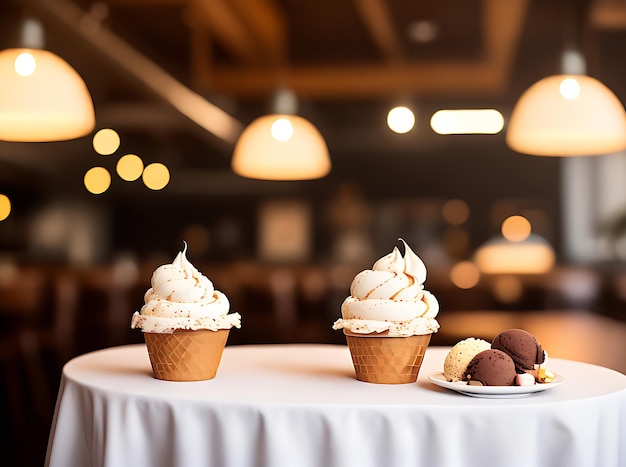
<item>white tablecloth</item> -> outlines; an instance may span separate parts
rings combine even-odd
[[[298,344],[292,345],[227,346],[215,380],[188,383],[159,381],[153,378],[145,345],[115,347],[80,356],[65,364],[50,436],[46,464],[51,467],[233,466],[302,467],[489,466],[500,467],[523,466],[626,466],[626,375],[602,367],[552,358],[550,367],[566,380],[551,390],[516,399],[482,399],[470,397],[433,385],[426,376],[441,371],[447,348],[428,348],[417,383],[402,385],[379,385],[356,381],[347,346]]]

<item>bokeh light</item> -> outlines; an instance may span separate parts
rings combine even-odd
[[[396,133],[403,134],[409,132],[414,127],[415,121],[415,117],[413,112],[409,108],[400,106],[402,107],[396,107],[390,110],[387,116],[387,123],[389,128]]]
[[[2,221],[6,219],[10,214],[11,210],[11,204],[10,200],[7,195],[1,194],[0,195],[0,221]]]
[[[14,64],[14,68],[17,74],[21,76],[26,77],[32,75],[36,69],[36,61],[33,55],[29,53],[25,52],[18,55],[15,60]]]
[[[440,110],[434,113],[430,121],[431,128],[437,133],[442,135],[459,134],[497,134],[504,128],[504,119],[502,115],[498,110],[492,109],[458,109],[456,110]]]
[[[523,291],[523,284],[519,278],[511,275],[507,275],[496,278],[493,284],[493,291],[495,298],[504,303],[510,304],[516,302],[522,297]]]
[[[291,139],[293,135],[294,130],[292,122],[286,118],[280,118],[273,122],[270,130],[273,138],[279,141],[285,142]]]
[[[407,34],[410,39],[416,42],[421,43],[428,43],[434,41],[438,37],[439,33],[439,26],[434,21],[426,20],[420,20],[410,24],[407,30]]]
[[[480,279],[480,273],[478,268],[472,261],[461,261],[453,266],[450,272],[450,278],[453,284],[459,288],[464,289],[469,289],[475,287],[478,283]]]
[[[84,177],[84,185],[88,191],[94,194],[99,194],[103,193],[109,189],[111,182],[111,176],[109,172],[106,168],[102,167],[93,167],[87,171]]]
[[[501,233],[508,241],[519,242],[526,240],[530,236],[532,228],[530,222],[525,217],[517,215],[507,217],[501,226]]]
[[[93,147],[96,152],[101,155],[110,155],[114,153],[119,148],[120,144],[120,138],[117,132],[112,129],[106,128],[98,131],[94,136],[92,141]]]
[[[119,159],[116,165],[116,170],[118,174],[123,180],[128,181],[133,181],[138,179],[142,174],[144,167],[143,162],[140,157],[134,154],[126,154]]]
[[[149,188],[153,190],[160,190],[164,188],[169,183],[170,179],[170,175],[169,171],[165,165],[161,163],[152,163],[145,167],[142,176],[143,181],[145,185]]]
[[[469,217],[470,212],[469,207],[466,202],[460,199],[452,199],[445,202],[442,208],[442,215],[446,222],[452,225],[458,226],[466,222]]]
[[[491,239],[477,250],[473,258],[482,274],[542,274],[551,270],[555,263],[555,254],[551,245],[542,237],[532,233],[526,240],[514,242],[501,237]]]
[[[565,99],[570,100],[575,100],[580,94],[581,90],[580,85],[576,79],[572,78],[566,78],[560,83],[559,88],[560,93]]]

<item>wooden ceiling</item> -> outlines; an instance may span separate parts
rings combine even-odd
[[[86,59],[101,62],[104,54],[121,74],[142,58],[144,67],[129,73],[136,81],[153,81],[156,67],[190,89],[206,96],[219,96],[241,100],[267,99],[279,88],[288,87],[300,98],[313,100],[388,99],[398,96],[462,98],[499,97],[510,91],[513,71],[524,41],[548,25],[542,40],[546,51],[563,48],[564,24],[576,3],[586,6],[587,0],[444,0],[435,2],[420,0],[12,0],[14,10],[24,17],[31,14],[44,20],[48,32],[66,28],[65,37],[56,43],[55,33],[50,34],[48,43],[59,47],[58,53],[75,59],[77,68],[90,78],[97,96],[99,85],[104,98],[114,97],[120,90],[102,83],[106,79],[100,72],[91,74]],[[626,22],[626,3],[618,0],[596,0],[591,6],[589,20],[597,28],[623,28]],[[168,83],[163,81],[152,85],[158,90]],[[5,47],[11,40],[5,37]]]
[[[295,92],[300,104],[298,111],[311,119],[326,137],[332,153],[380,151],[394,144],[377,132],[383,111],[402,98],[421,107],[425,119],[429,111],[440,107],[496,106],[506,113],[523,90],[537,79],[560,70],[560,56],[572,25],[582,22],[588,31],[584,43],[590,74],[600,77],[626,102],[626,79],[622,56],[626,40],[626,0],[151,0],[5,0],[0,3],[0,48],[19,46],[19,26],[25,17],[37,17],[44,25],[46,46],[65,58],[82,74],[94,98],[98,126],[112,126],[162,139],[163,134],[183,134],[182,152],[194,141],[228,157],[241,128],[257,116],[270,110],[276,90],[287,88]],[[0,156],[23,160],[26,149],[2,146]],[[410,148],[415,151],[432,148],[424,138]],[[199,115],[212,115],[204,126]],[[74,152],[69,144],[58,151]],[[196,146],[187,152],[203,151]],[[182,107],[182,99],[192,103]]]
[[[22,0],[47,13],[49,17],[64,20],[80,32],[80,20],[76,21],[79,9],[127,44],[149,57],[196,90],[245,98],[264,97],[282,86],[289,86],[298,96],[323,99],[378,98],[402,92],[421,95],[490,95],[504,91],[526,18],[528,0],[448,0],[437,2],[417,1],[351,0],[105,0],[98,2],[75,0]],[[416,37],[415,31],[420,27],[431,30],[432,37]],[[82,32],[86,40],[97,41],[102,32],[92,31],[90,36]]]
[[[188,4],[197,20],[190,24],[193,32],[191,45],[194,83],[203,83],[206,88],[240,96],[268,95],[278,85],[287,85],[299,95],[315,98],[368,98],[392,95],[398,91],[423,94],[438,93],[464,94],[496,92],[504,88],[525,18],[526,0],[485,0],[448,3],[449,13],[440,4],[435,8],[428,2],[387,2],[383,0],[351,0],[335,2],[249,0],[192,1]],[[441,43],[433,48],[410,38],[411,27],[418,28],[420,24],[425,28],[430,25],[434,36],[442,34]],[[208,62],[205,51],[211,38],[230,54],[230,60]]]

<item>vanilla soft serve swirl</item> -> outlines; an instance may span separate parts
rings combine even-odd
[[[141,328],[143,332],[162,333],[170,333],[178,329],[196,330],[201,329],[217,330],[222,329],[229,329],[234,326],[239,328],[241,319],[239,313],[229,314],[230,304],[226,296],[221,292],[215,289],[211,281],[194,267],[186,257],[186,243],[184,250],[179,253],[171,264],[162,265],[155,270],[151,279],[151,286],[145,294],[144,299],[145,303],[139,312],[135,312],[132,318],[131,328]]]
[[[341,307],[342,317],[334,323],[333,329],[343,329],[347,332],[357,334],[383,333],[390,336],[406,336],[432,333],[438,331],[439,325],[435,318],[439,310],[439,305],[435,297],[429,292],[425,290],[423,285],[426,279],[426,269],[424,263],[402,239],[406,252],[403,257],[396,246],[391,253],[376,261],[371,270],[365,270],[356,275],[350,287],[350,296],[346,298]]]

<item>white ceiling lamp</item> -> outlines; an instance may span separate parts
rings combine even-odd
[[[521,153],[540,156],[572,156],[608,154],[626,149],[626,117],[623,104],[609,88],[598,80],[587,75],[585,59],[579,47],[567,47],[562,58],[562,74],[545,77],[528,88],[517,101],[510,118],[506,135],[506,143],[514,150]],[[585,9],[573,2],[571,6],[581,11],[572,12],[576,18],[570,18],[575,26],[572,30],[581,29],[575,33],[572,42],[580,42],[587,15]]]
[[[536,234],[530,234],[524,241],[512,241],[500,236],[491,238],[476,251],[474,260],[481,273],[486,274],[543,274],[549,272],[555,265],[555,254],[553,248],[546,239]]]
[[[331,163],[327,145],[321,134],[313,124],[302,117],[295,115],[295,96],[289,91],[281,91],[276,95],[275,108],[276,113],[259,117],[244,129],[236,144],[231,162],[232,169],[237,174],[248,178],[268,180],[305,180],[321,178],[330,173]]]
[[[95,125],[95,117],[92,99],[84,82],[78,73],[64,60],[52,52],[35,47],[6,49],[0,52],[0,131],[0,140],[20,142],[41,142],[67,140],[85,136],[93,130]],[[41,34],[39,24],[33,21],[27,21],[24,26],[25,42],[40,42]]]
[[[497,134],[504,128],[504,120],[502,115],[497,109],[451,109],[449,110],[439,110],[433,114],[430,121],[430,125],[434,132],[442,135],[463,134]]]
[[[396,133],[401,134],[407,133],[413,129],[415,124],[415,116],[412,110],[404,106],[397,106],[390,110],[387,115],[387,124],[390,129]]]
[[[476,251],[474,260],[481,273],[488,274],[541,274],[550,271],[553,267],[556,261],[554,250],[548,241],[540,235],[532,233],[531,223],[523,216],[515,215],[507,218],[501,225],[501,235],[493,237],[486,242]]]
[[[589,76],[568,74],[549,76],[532,85],[519,99],[511,115],[506,136],[506,143],[514,150],[521,153],[540,156],[568,156],[608,154],[626,149],[626,117],[623,105],[611,90],[599,81]]]

